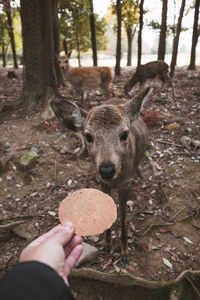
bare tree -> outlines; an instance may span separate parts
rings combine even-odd
[[[90,22],[91,36],[91,40],[93,56],[93,65],[96,66],[97,66],[97,52],[96,39],[95,24],[95,20],[93,8],[93,0],[89,0],[90,12]]]
[[[29,1],[25,0],[21,0],[21,15],[22,25],[23,47],[24,71],[23,94],[24,103],[28,104],[40,104],[44,106],[48,105],[48,98],[56,94],[57,93],[58,79],[57,81],[58,76],[56,66],[56,61],[54,57],[55,53],[58,52],[58,36],[56,2],[55,0],[42,0],[44,1],[35,0]]]
[[[159,41],[158,54],[158,60],[164,60],[165,56],[166,41],[166,37],[167,21],[167,12],[168,0],[162,0],[163,4],[162,9],[162,15],[161,28]]]
[[[13,56],[14,67],[17,69],[18,67],[16,51],[14,35],[13,31],[13,27],[12,20],[11,11],[10,0],[5,0],[3,1],[5,12],[6,12],[8,27],[8,32],[10,39],[11,45]]]
[[[185,5],[186,0],[182,0],[182,2],[179,15],[177,27],[176,33],[174,37],[173,44],[173,49],[171,62],[170,67],[171,71],[170,72],[170,76],[173,77],[176,64],[177,58],[178,49],[179,37],[180,36],[182,20],[184,11]]]
[[[115,73],[116,75],[120,75],[120,69],[121,53],[121,0],[117,0],[117,39],[116,56],[116,60]]]
[[[191,52],[190,63],[188,67],[189,70],[194,70],[196,69],[195,65],[195,61],[196,55],[195,56],[197,42],[198,40],[199,35],[198,32],[198,20],[199,14],[200,0],[196,0],[195,6],[194,19],[193,30],[192,41]]]
[[[141,63],[142,49],[142,38],[143,22],[143,15],[144,11],[143,10],[144,0],[141,0],[140,3],[140,15],[139,26],[140,24],[139,28],[138,41],[138,58],[137,65],[138,67]]]

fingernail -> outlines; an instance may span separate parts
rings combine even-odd
[[[63,226],[68,229],[68,230],[73,231],[73,224],[69,221],[67,221]]]

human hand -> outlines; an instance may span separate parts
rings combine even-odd
[[[79,236],[73,235],[73,225],[71,222],[67,222],[64,226],[58,225],[50,230],[50,231],[44,234],[33,241],[23,250],[20,256],[19,261],[21,262],[33,260],[38,261],[44,263],[48,265],[58,272],[58,273],[64,280],[67,285],[69,285],[68,280],[68,276],[74,266],[79,258],[81,254],[83,249],[81,244],[83,239]]]

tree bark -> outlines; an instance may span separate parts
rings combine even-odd
[[[127,31],[128,48],[127,61],[127,66],[131,66],[132,64],[132,47],[133,39],[135,35],[136,30],[136,26],[133,31],[132,27],[128,27],[130,28],[127,28],[126,33]]]
[[[95,25],[95,21],[93,7],[93,0],[89,0],[90,12],[90,22],[91,36],[91,40],[93,56],[93,65],[96,66],[97,66],[97,53],[96,38]]]
[[[120,69],[121,53],[121,0],[117,0],[117,41],[116,54],[116,58],[115,73],[116,75],[120,75]]]
[[[175,34],[173,42],[173,49],[171,62],[170,67],[170,76],[173,77],[176,64],[177,58],[178,49],[179,37],[180,36],[182,20],[184,11],[185,5],[186,0],[182,0],[182,2],[179,15],[178,21],[176,34]]]
[[[163,60],[164,62],[165,54],[166,42],[166,38],[167,20],[167,12],[168,0],[162,0],[163,2],[162,11],[162,15],[161,28],[159,41],[158,54],[158,60]]]
[[[12,51],[13,55],[13,60],[14,68],[18,68],[17,58],[16,51],[14,35],[13,31],[13,27],[11,13],[10,1],[8,0],[4,2],[7,19],[8,25],[8,33],[10,38]]]
[[[140,3],[140,14],[139,27],[138,42],[138,59],[137,66],[141,65],[142,48],[142,38],[143,22],[143,10],[144,0],[141,0]]]
[[[57,32],[55,18],[55,0],[35,0],[29,1],[25,0],[21,0],[21,15],[22,25],[23,47],[24,69],[23,95],[24,103],[28,105],[37,103],[43,106],[48,105],[48,98],[56,94],[58,83],[55,67],[55,53],[58,52],[56,36]]]
[[[80,50],[80,43],[78,33],[76,30],[76,37],[77,51],[77,55],[78,63],[79,67],[81,67],[81,63]]]
[[[193,32],[192,41],[191,52],[190,63],[188,67],[189,70],[194,70],[196,69],[195,65],[196,53],[196,47],[198,39],[198,20],[199,14],[200,0],[196,0],[195,9],[194,17]]]

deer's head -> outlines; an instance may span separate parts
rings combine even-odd
[[[96,169],[101,181],[111,184],[112,182],[116,182],[124,176],[130,167],[130,161],[134,159],[136,149],[135,145],[137,141],[132,126],[132,124],[138,120],[140,108],[149,91],[149,87],[144,91],[143,91],[134,98],[128,101],[124,104],[104,104],[93,108],[87,113],[86,117],[83,121],[79,109],[74,103],[74,111],[73,113],[74,117],[71,122],[75,122],[79,125],[82,121],[82,133],[84,136],[89,154],[94,160],[96,164]],[[56,114],[62,122],[64,124],[66,124],[66,118],[68,119],[66,112],[69,105],[68,101],[59,101],[57,100],[52,102],[52,107]]]

